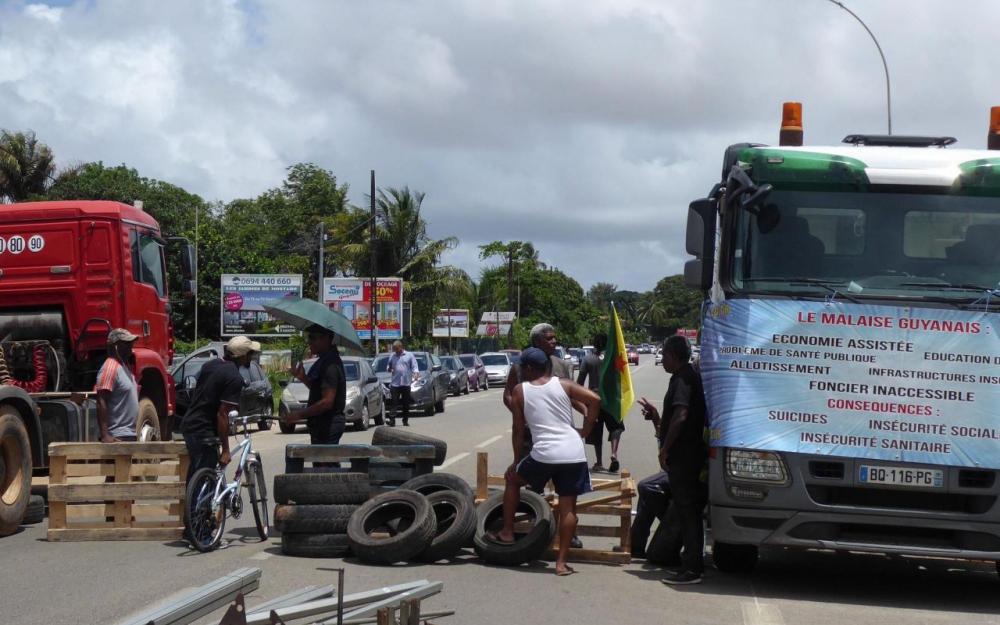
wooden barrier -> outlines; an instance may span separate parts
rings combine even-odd
[[[619,479],[591,479],[593,492],[577,499],[576,512],[580,521],[577,527],[577,535],[583,537],[607,537],[619,539],[619,544],[612,550],[587,549],[570,549],[568,557],[569,561],[621,564],[631,563],[631,525],[632,499],[636,492],[636,484],[629,471],[622,470]],[[489,475],[488,470],[488,453],[478,452],[477,463],[476,504],[481,503],[488,495],[490,486],[505,486],[504,475]],[[618,525],[605,525],[583,524],[582,520],[597,517],[617,517]],[[554,521],[558,528],[559,520],[558,495],[546,497],[552,507]],[[557,549],[552,547],[546,555],[555,559]],[[557,546],[559,538],[558,532],[552,544]]]
[[[49,518],[48,541],[148,540],[173,540],[181,538],[183,530],[183,505],[188,458],[185,444],[180,442],[131,442],[127,443],[52,443],[49,447],[50,471],[48,491],[49,495]]]
[[[433,472],[436,449],[430,445],[387,445],[379,446],[359,444],[323,445],[290,444],[285,447],[285,473],[344,471],[367,473],[374,492],[389,490],[413,477]],[[328,463],[349,463],[349,467],[337,467],[305,468],[305,461]]]

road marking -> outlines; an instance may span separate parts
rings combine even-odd
[[[440,469],[443,469],[470,455],[469,451],[457,455],[447,460],[441,465],[440,464]]]
[[[777,605],[770,603],[761,603],[758,599],[751,583],[751,589],[754,599],[751,603],[750,601],[741,602],[744,625],[784,625],[784,620]]]
[[[248,559],[254,560],[258,560],[262,561],[270,558],[275,554],[263,551],[248,557]]]
[[[475,446],[477,449],[486,447],[495,442],[505,437],[502,435],[497,435]]]

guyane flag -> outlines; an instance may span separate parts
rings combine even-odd
[[[608,333],[608,342],[600,373],[599,394],[601,398],[601,408],[615,418],[618,422],[622,421],[634,402],[634,393],[632,385],[624,339],[615,307],[612,302]]]

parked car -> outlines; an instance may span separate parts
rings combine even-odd
[[[499,386],[503,386],[509,374],[510,369],[513,364],[509,353],[497,352],[481,354],[481,359],[485,367],[488,383]]]
[[[629,346],[626,350],[627,359],[629,364],[632,365],[632,364],[637,365],[639,364],[639,354],[637,348],[634,346]]]
[[[467,369],[470,382],[474,391],[484,390],[488,390],[489,386],[485,367],[480,357],[475,354],[463,354],[458,357]]]
[[[365,358],[353,356],[342,356],[346,382],[345,413],[346,421],[359,431],[367,430],[373,420],[376,425],[383,425],[385,418],[386,405],[380,381]],[[287,413],[305,408],[308,402],[309,388],[297,379],[292,379],[285,387],[281,395],[279,405],[279,427],[282,433],[288,434],[294,432],[297,424],[286,423]],[[302,362],[306,371],[317,361],[315,357]]]
[[[508,355],[511,365],[518,365],[519,363],[521,351],[513,349],[503,349],[496,353],[502,353]]]
[[[270,430],[271,422],[262,418],[272,416],[274,409],[274,391],[266,374],[257,362],[251,361],[247,367],[241,367],[239,370],[246,383],[241,395],[239,411],[241,415],[261,418],[258,422],[259,430]],[[171,374],[175,382],[175,411],[178,417],[183,417],[189,408],[196,383],[202,368],[205,364],[222,356],[224,344],[218,343],[197,350],[173,367]]]
[[[445,408],[445,400],[447,396],[449,379],[448,372],[444,371],[441,359],[437,355],[426,352],[412,352],[418,364],[418,379],[411,384],[410,406],[411,410],[423,410],[427,416],[431,416],[436,412],[443,412]],[[389,354],[380,354],[374,360],[374,371],[386,389],[390,387],[392,373],[388,371]]]
[[[662,348],[657,348],[654,359],[654,364],[657,366],[661,366],[663,357],[662,352]]]
[[[445,356],[441,358],[444,371],[448,372],[449,380],[448,391],[457,396],[470,393],[470,383],[468,370],[458,357],[454,356]]]
[[[567,351],[569,351],[571,358],[572,365],[574,370],[578,370],[582,362],[586,355],[586,352],[581,348],[571,348]]]

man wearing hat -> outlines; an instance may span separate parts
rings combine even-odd
[[[226,465],[230,462],[228,412],[238,409],[245,382],[238,369],[250,363],[253,342],[245,336],[235,336],[227,343],[224,358],[212,360],[204,365],[199,373],[191,402],[182,424],[182,430],[190,459],[187,481],[201,468],[214,468],[219,464]],[[222,444],[222,453],[220,457],[215,446],[203,444],[205,439],[218,437]]]
[[[515,513],[520,501],[520,487],[527,486],[539,492],[550,479],[559,497],[560,523],[558,552],[555,569],[556,575],[565,576],[575,572],[566,562],[571,541],[575,534],[577,522],[575,510],[577,497],[592,490],[583,439],[593,427],[599,415],[600,396],[570,380],[551,376],[549,356],[541,349],[532,347],[522,352],[520,362],[522,382],[513,389],[510,407],[513,414],[512,443],[515,462],[507,469],[503,511],[503,527],[498,533],[486,535],[489,540],[502,544],[515,542],[513,530]],[[574,428],[573,404],[585,406],[586,414],[583,428]],[[533,437],[531,452],[523,456],[523,440],[525,432],[530,427]]]
[[[139,411],[138,387],[131,366],[133,344],[140,337],[120,328],[110,331],[108,337],[108,357],[99,371],[95,388],[97,395],[97,414],[102,443],[133,442],[137,440],[136,427]]]

